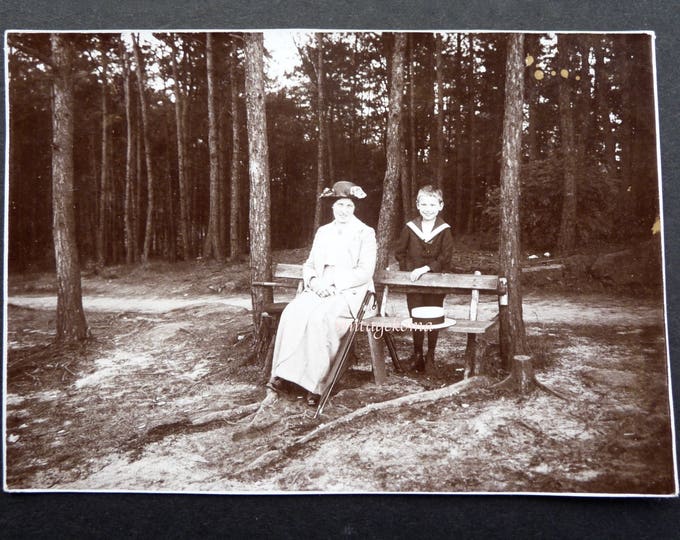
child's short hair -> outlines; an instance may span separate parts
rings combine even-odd
[[[441,204],[443,201],[443,194],[441,189],[433,187],[432,185],[425,185],[419,189],[418,194],[417,192],[416,203],[420,198],[420,197],[425,195],[429,196],[436,197]]]

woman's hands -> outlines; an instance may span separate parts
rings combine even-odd
[[[411,281],[416,281],[423,275],[431,270],[429,266],[425,266],[414,269],[410,274],[410,277]]]
[[[312,277],[309,282],[309,286],[312,291],[321,297],[326,297],[334,295],[336,293],[336,289],[334,285],[326,283],[323,279],[316,277]]]

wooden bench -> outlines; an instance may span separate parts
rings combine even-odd
[[[423,292],[452,295],[466,294],[470,298],[467,318],[455,318],[456,323],[445,330],[467,334],[464,377],[486,373],[488,367],[485,361],[485,354],[490,335],[499,328],[499,313],[486,320],[478,320],[479,294],[494,295],[497,299],[499,310],[507,304],[507,283],[505,278],[493,275],[470,274],[432,273],[423,275],[418,281],[412,283],[409,272],[383,270],[375,273],[374,280],[378,302],[378,315],[365,319],[357,329],[367,332],[375,384],[382,384],[386,378],[384,355],[385,342],[390,346],[389,337],[391,332],[403,331],[402,322],[404,318],[388,314],[389,292]],[[275,302],[264,307],[258,332],[256,351],[265,355],[265,372],[270,371],[278,316],[288,302]],[[273,273],[274,282],[254,282],[253,286],[296,288],[300,293],[302,286],[302,265],[277,263]],[[396,367],[398,363],[393,347],[389,347]]]
[[[411,281],[409,272],[383,270],[375,273],[374,280],[379,297],[379,315],[363,320],[362,329],[369,332],[373,370],[378,384],[384,380],[384,342],[380,333],[404,331],[403,316],[388,316],[388,299],[390,290],[404,293],[419,292],[435,294],[458,295],[463,294],[470,297],[467,317],[455,317],[455,324],[446,328],[445,331],[467,334],[464,377],[485,373],[488,369],[485,360],[485,354],[490,335],[499,328],[499,313],[502,306],[507,305],[507,282],[505,278],[493,275],[482,275],[479,271],[473,274],[429,273],[423,275],[415,282]],[[499,309],[492,317],[484,320],[478,319],[480,294],[492,295],[496,297]]]

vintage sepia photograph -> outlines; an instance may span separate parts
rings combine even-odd
[[[351,30],[45,31],[5,32],[5,157],[3,487],[9,492],[278,493],[425,493],[672,497],[678,494],[665,299],[663,229],[654,34],[650,32],[355,31]]]

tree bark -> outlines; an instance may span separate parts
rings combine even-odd
[[[207,258],[212,257],[220,261],[224,258],[220,245],[219,222],[219,206],[220,202],[219,191],[219,166],[216,104],[215,71],[213,57],[213,37],[212,33],[206,33],[206,52],[208,103],[208,114],[209,134],[208,134],[210,170],[209,217],[208,228],[204,244],[203,256]]]
[[[464,78],[465,70],[464,58],[462,45],[464,39],[457,33],[458,55],[457,70],[458,76],[456,82],[456,93],[458,97],[458,102],[455,107],[456,111],[456,172],[454,226],[454,230],[460,233],[463,231],[464,218],[463,189],[465,180],[469,181],[469,176],[464,165],[464,146],[466,129],[465,100],[466,93],[464,87],[466,83]],[[469,42],[471,42],[471,37],[469,37]]]
[[[249,159],[250,193],[250,212],[249,219],[250,241],[251,281],[271,281],[271,252],[269,168],[263,63],[263,35],[259,33],[246,33],[245,37],[246,49],[245,59],[246,75],[246,95]],[[264,304],[273,301],[271,288],[253,287],[251,291],[253,310],[253,324],[257,327]]]
[[[143,146],[141,120],[141,103],[139,103],[135,123],[135,167],[136,171],[135,178],[135,193],[133,209],[134,209],[133,220],[135,262],[139,262],[141,257],[141,249],[140,242],[141,238],[140,233],[141,226],[142,194],[143,162]],[[140,101],[138,96],[138,102]]]
[[[444,110],[443,87],[443,76],[442,72],[443,68],[442,53],[442,33],[435,33],[435,55],[437,99],[436,134],[436,151],[435,174],[436,185],[443,193],[444,189],[443,173],[444,167]]]
[[[100,48],[102,72],[101,107],[101,161],[100,178],[99,201],[99,212],[96,238],[97,260],[97,266],[99,269],[103,268],[106,262],[106,242],[110,240],[107,234],[107,228],[109,220],[110,208],[110,203],[108,173],[108,117],[107,94],[108,61],[106,51],[106,46],[100,39],[99,44]]]
[[[237,259],[240,253],[240,179],[241,153],[240,120],[238,100],[238,83],[236,75],[236,65],[238,58],[235,44],[232,50],[232,56],[230,64],[231,100],[232,136],[232,153],[230,183],[230,226],[229,255],[232,260]]]
[[[185,261],[191,259],[191,244],[189,234],[189,192],[187,180],[185,155],[186,149],[186,138],[183,119],[184,97],[179,79],[179,71],[177,61],[178,49],[175,41],[177,37],[175,34],[172,39],[172,50],[171,54],[172,62],[172,70],[174,82],[175,94],[175,115],[177,150],[178,176],[179,200],[180,211],[179,222],[179,230],[182,254]]]
[[[511,34],[507,54],[505,96],[505,108],[503,126],[503,138],[500,195],[500,218],[499,261],[500,273],[507,278],[508,287],[507,306],[501,305],[500,314],[501,354],[505,368],[509,368],[511,360],[515,354],[526,354],[526,341],[522,310],[520,228],[520,178],[521,144],[523,113],[523,91],[524,77],[523,46],[524,36],[520,34]]]
[[[415,115],[415,65],[414,54],[413,33],[408,34],[409,52],[409,73],[410,77],[409,92],[409,147],[410,165],[409,169],[410,173],[410,191],[408,203],[409,207],[409,217],[413,212],[418,184],[417,175],[417,153],[416,138]]]
[[[147,178],[147,212],[142,262],[147,263],[149,258],[154,228],[154,193],[155,189],[154,172],[151,154],[151,149],[149,131],[148,109],[146,97],[144,93],[144,66],[142,56],[140,50],[137,36],[133,33],[133,48],[136,64],[138,90],[140,102],[143,139]]]
[[[399,170],[400,168],[401,205],[403,216],[403,222],[409,220],[412,214],[411,207],[411,187],[408,174],[407,154],[405,146],[404,127],[404,123],[402,120],[400,127],[400,146],[401,150],[400,155],[400,161]]]
[[[399,187],[399,170],[401,162],[401,147],[400,128],[402,117],[402,110],[404,79],[404,53],[406,38],[405,33],[396,33],[391,65],[389,107],[387,126],[387,165],[384,180],[382,198],[378,223],[377,239],[378,247],[376,269],[383,269],[387,267],[389,254],[389,249],[395,223],[395,216],[397,212],[396,204]]]
[[[577,201],[576,168],[579,157],[575,141],[574,126],[574,112],[575,96],[571,89],[571,81],[573,77],[573,72],[570,68],[569,40],[562,35],[558,40],[558,54],[560,71],[567,70],[568,77],[559,76],[559,107],[560,121],[561,151],[563,158],[563,169],[562,206],[556,251],[560,254],[568,254],[574,250],[576,242],[576,223]]]
[[[57,308],[56,337],[58,341],[69,342],[86,339],[88,331],[83,309],[79,256],[76,238],[73,147],[74,137],[73,102],[73,47],[68,38],[60,34],[50,34],[53,72],[52,133],[52,182],[53,234],[57,281]]]
[[[136,248],[134,222],[134,211],[133,206],[135,199],[135,193],[133,181],[134,134],[133,126],[130,72],[130,67],[128,53],[122,41],[120,48],[121,52],[122,62],[126,126],[126,154],[125,177],[124,220],[124,237],[126,264],[132,264],[136,258],[135,256]]]
[[[319,196],[326,184],[325,171],[326,133],[325,110],[325,101],[323,47],[323,37],[321,33],[316,33],[315,37],[317,52],[316,66],[317,82],[317,110],[318,128],[317,161],[317,180],[314,219],[313,232],[317,230],[321,223],[321,203]]]
[[[469,184],[468,211],[465,229],[468,234],[474,232],[476,202],[477,198],[477,173],[476,150],[477,146],[476,141],[476,127],[475,112],[476,108],[475,99],[475,76],[474,72],[475,58],[475,39],[471,34],[469,37],[469,62],[467,66],[467,104],[468,102],[467,114],[468,138],[467,136],[468,148],[467,152],[468,160],[468,166],[466,172]]]

